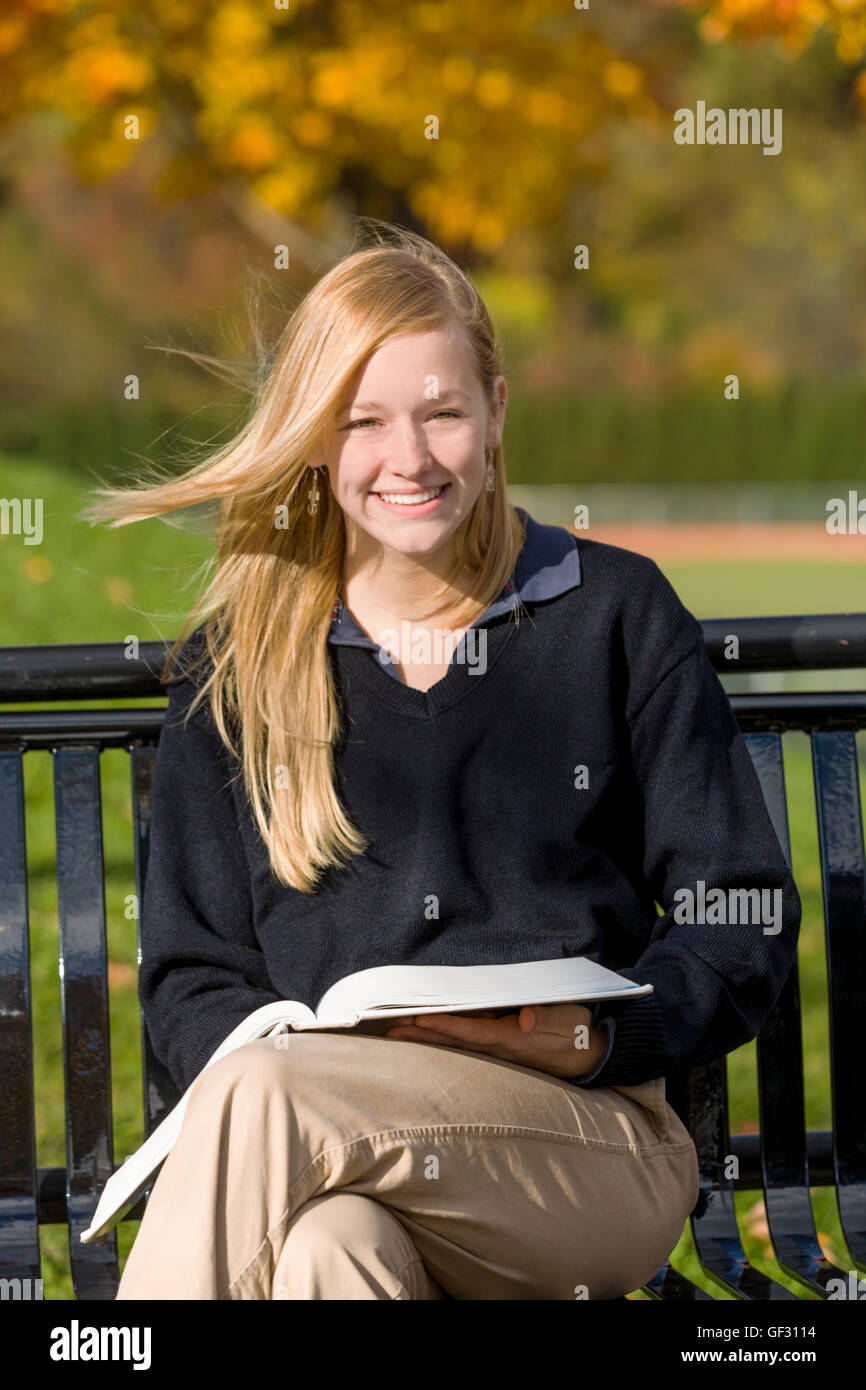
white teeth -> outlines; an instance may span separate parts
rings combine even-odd
[[[405,506],[419,505],[435,498],[442,492],[444,488],[440,487],[419,493],[409,495],[401,494],[387,494],[383,493],[377,494],[387,502]]]

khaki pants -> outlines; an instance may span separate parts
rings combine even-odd
[[[581,1088],[542,1072],[456,1047],[335,1031],[294,1033],[245,1045],[197,1076],[179,1137],[159,1173],[122,1277],[117,1299],[364,1299],[558,1300],[611,1299],[635,1290],[655,1275],[675,1246],[698,1195],[698,1158],[689,1134],[666,1099],[663,1078],[628,1087]]]

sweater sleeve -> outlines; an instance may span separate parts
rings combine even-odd
[[[277,999],[254,935],[250,876],[230,782],[237,766],[222,741],[205,703],[183,722],[196,689],[187,676],[168,685],[169,701],[154,764],[149,855],[142,900],[139,994],[142,1011],[155,1050],[180,1088],[186,1088],[232,1029],[254,1010]]]
[[[616,1023],[615,1019],[611,1016],[600,1018],[598,1011],[593,1015],[593,1026],[606,1035],[605,1053],[599,1063],[588,1074],[577,1077],[569,1078],[574,1084],[586,1086],[596,1079],[607,1064],[611,1056],[615,1039]],[[600,1006],[596,1006],[597,1011],[600,1010]]]
[[[628,979],[653,985],[653,993],[636,999],[607,1001],[598,1016],[616,1020],[615,1041],[604,1063],[584,1085],[637,1084],[680,1068],[691,1068],[720,1057],[755,1037],[778,997],[796,954],[801,914],[800,899],[765,806],[757,775],[724,688],[707,656],[700,627],[692,618],[699,635],[627,719],[628,741],[642,842],[644,878],[662,910],[635,965],[617,971]],[[749,897],[736,889],[754,890]]]

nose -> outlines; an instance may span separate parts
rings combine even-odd
[[[421,476],[428,471],[432,461],[424,429],[408,419],[393,436],[393,451],[388,463],[393,472],[409,479],[414,479]]]

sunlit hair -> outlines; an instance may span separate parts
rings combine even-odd
[[[282,884],[312,894],[324,869],[343,866],[368,846],[368,839],[350,821],[335,789],[334,749],[341,735],[340,701],[330,665],[327,640],[340,584],[346,537],[345,518],[322,468],[313,473],[307,464],[364,361],[390,337],[461,325],[488,402],[501,367],[500,349],[487,310],[467,275],[433,243],[407,230],[368,218],[358,219],[371,244],[348,253],[319,280],[294,310],[276,349],[252,374],[253,410],[236,436],[178,476],[156,473],[157,482],[140,487],[92,489],[101,498],[82,513],[83,519],[119,526],[218,499],[213,575],[168,655],[160,680],[170,680],[189,634],[204,622],[200,653],[190,662],[188,646],[182,665],[199,686],[190,713],[208,699],[219,735],[239,764],[248,802],[268,851],[273,872]],[[495,491],[484,489],[455,534],[457,561],[438,592],[453,629],[471,625],[500,594],[512,573],[524,539],[523,523],[507,499],[501,446],[494,451]],[[318,512],[307,512],[308,493],[314,476],[319,480]],[[466,570],[476,577],[470,594],[451,587]],[[186,355],[212,366],[214,360],[191,352]]]

